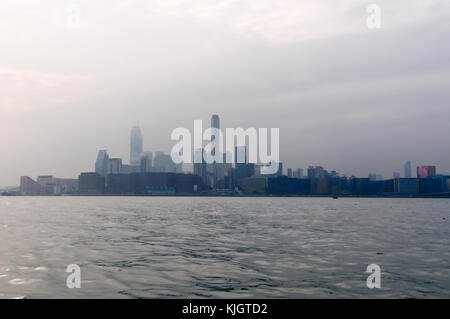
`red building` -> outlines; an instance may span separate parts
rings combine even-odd
[[[418,178],[422,178],[435,177],[436,175],[436,166],[421,166],[417,167],[417,176]]]

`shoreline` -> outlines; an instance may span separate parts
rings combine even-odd
[[[9,194],[1,194],[0,196],[7,197],[169,197],[222,197],[245,198],[328,198],[332,199],[349,198],[416,198],[450,199],[450,194],[441,194],[429,195],[425,194],[409,195],[302,195],[280,194],[273,194],[269,195],[265,194],[165,194],[167,195],[161,194],[76,194],[54,195],[31,195]]]

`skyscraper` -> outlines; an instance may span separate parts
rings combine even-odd
[[[297,170],[293,172],[293,177],[296,178],[300,179],[303,178],[303,170],[302,168],[298,168]]]
[[[309,166],[307,172],[308,178],[311,179],[319,179],[327,175],[328,173],[323,167],[319,166],[315,167],[313,166]],[[281,171],[282,173],[282,168]]]
[[[194,174],[202,177],[202,181],[206,186],[207,182],[207,165],[204,159],[203,154],[203,149],[195,149],[194,152]]]
[[[407,161],[404,166],[404,177],[407,178],[411,178],[412,176],[411,162],[409,161]]]
[[[218,115],[214,114],[211,118],[211,128],[216,129],[220,129],[220,120]],[[212,135],[211,140],[211,142],[213,142],[215,141],[215,137],[216,136]],[[213,148],[211,152],[211,153],[214,157],[215,153],[215,148]]]
[[[153,170],[159,172],[176,172],[177,168],[170,155],[166,154],[162,152],[155,152],[155,156],[153,162]]]
[[[293,176],[293,172],[291,168],[288,168],[287,171],[287,176],[290,178],[294,177]]]
[[[436,176],[436,167],[434,166],[421,166],[417,167],[417,178],[425,178],[432,177]]]
[[[149,172],[152,170],[153,162],[153,156],[152,152],[143,152],[141,158],[141,166],[140,171],[143,172]]]
[[[248,170],[247,165],[248,167],[247,158],[247,150],[246,146],[235,146],[235,161],[234,180],[236,181],[248,177]],[[253,175],[254,173],[254,165],[253,167]]]
[[[106,150],[100,150],[98,153],[97,159],[95,165],[95,172],[102,176],[106,176],[107,172],[107,171],[109,156]]]
[[[140,127],[136,125],[132,128],[131,132],[130,145],[130,165],[140,167],[140,158],[143,151],[143,140],[141,132]]]
[[[222,164],[215,162],[209,165],[208,166],[208,172],[209,178],[207,178],[208,184],[210,186],[214,189],[216,185],[221,176],[220,177],[222,169],[221,168]],[[211,118],[211,128],[214,129],[220,129],[220,120],[218,115],[217,114],[213,114]],[[211,150],[211,154],[212,156],[216,156],[216,148],[213,146]],[[217,136],[213,135],[211,137],[211,145],[214,145],[214,141],[215,141],[216,137]],[[211,133],[216,134],[214,131]],[[219,156],[221,156],[221,154],[217,154]]]
[[[122,159],[120,158],[111,158],[108,160],[107,169],[107,174],[118,174],[122,172]]]

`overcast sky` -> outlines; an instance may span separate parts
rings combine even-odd
[[[77,177],[80,171],[93,171],[98,149],[107,149],[111,156],[129,159],[129,135],[131,127],[138,121],[144,134],[144,150],[169,152],[174,143],[170,139],[171,130],[180,126],[192,129],[194,119],[203,119],[206,126],[212,113],[220,114],[222,127],[280,127],[281,159],[285,166],[294,168],[320,165],[347,175],[365,176],[372,172],[391,178],[393,171],[403,172],[403,163],[410,159],[413,165],[437,165],[439,173],[450,173],[450,1],[446,0],[283,0],[131,0],[63,1],[1,0],[0,8],[0,186],[18,185],[20,176],[51,174],[60,177]],[[366,8],[373,2],[381,7],[381,29],[368,29]],[[80,28],[72,15],[73,4],[80,4]]]

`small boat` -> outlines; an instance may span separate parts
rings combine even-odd
[[[333,199],[338,199],[338,196],[333,196]]]

